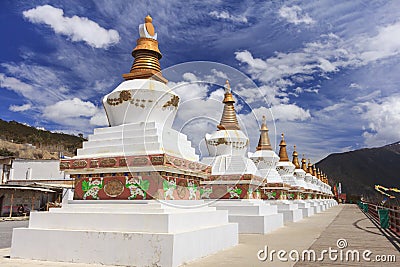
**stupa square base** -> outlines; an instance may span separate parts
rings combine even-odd
[[[279,210],[278,208],[278,212],[282,214],[283,216],[284,223],[289,222],[295,222],[299,221],[303,219],[303,212],[301,209],[289,210]]]
[[[284,226],[284,219],[281,213],[265,215],[229,215],[229,222],[238,223],[239,227],[239,233],[256,234],[266,234],[279,228]]]
[[[300,208],[299,210],[298,204],[290,200],[280,200],[276,201],[266,201],[266,203],[268,203],[272,205],[276,205],[278,208],[278,213],[284,214],[283,215],[284,223],[289,222],[295,222],[300,220],[303,219],[303,212]]]
[[[113,265],[134,266],[178,266],[192,260],[211,254],[238,244],[238,224],[228,222],[228,212],[205,206],[203,201],[195,201],[191,204],[187,201],[169,201],[165,203],[154,201],[114,201],[66,200],[62,209],[52,209],[48,212],[32,212],[28,228],[14,228],[11,251],[11,257],[29,259],[65,262],[93,263]]]
[[[311,207],[310,203],[303,200],[296,200],[293,202],[297,204],[299,209],[302,210],[303,215],[303,219],[305,217],[309,217],[313,215],[314,215],[314,209],[315,208]]]
[[[269,205],[265,203],[261,200],[251,199],[247,199],[243,200],[219,200],[210,204],[218,209],[216,210],[227,210],[229,217],[229,222],[238,223],[239,227],[239,233],[265,234],[283,226],[283,215],[277,212],[277,206],[273,205]]]
[[[314,212],[314,208],[312,207],[302,207],[298,208],[302,211],[303,217],[303,218],[308,217],[309,217],[315,214]]]
[[[133,232],[115,232],[103,231],[40,229],[19,228],[14,230],[11,254],[11,258],[20,258],[53,261],[89,263],[130,266],[178,266],[187,261],[202,257],[233,246],[238,243],[237,227],[234,223],[197,230],[178,233],[155,233]]]
[[[314,209],[314,214],[322,212],[322,209],[320,205],[318,204],[320,203],[318,203],[313,200],[313,201],[310,202],[311,207]]]

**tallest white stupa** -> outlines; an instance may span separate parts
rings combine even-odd
[[[167,85],[167,81],[162,75],[159,60],[162,56],[158,46],[157,35],[152,24],[152,18],[147,16],[144,23],[139,26],[140,37],[132,53],[134,61],[129,73],[123,75],[124,81],[102,99],[110,127],[96,129],[93,135],[89,136],[89,141],[84,143],[83,148],[78,150],[77,156],[82,157],[126,155],[126,156],[137,155],[166,154],[193,161],[198,161],[198,156],[185,135],[171,128],[177,112],[180,99]]]

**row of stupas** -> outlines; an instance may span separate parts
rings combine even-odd
[[[162,75],[159,59],[162,57],[151,17],[148,16],[139,28],[140,37],[132,53],[134,61],[129,73],[123,75],[124,81],[113,91],[102,99],[110,127],[96,129],[74,158],[61,161],[61,168],[75,179],[75,199],[209,199],[231,198],[248,199],[302,199],[327,198],[331,196],[327,178],[312,166],[306,167],[305,163],[300,167],[296,151],[293,156],[293,164],[289,160],[283,135],[280,145],[279,158],[272,149],[265,120],[262,122],[260,140],[256,152],[247,154],[249,143],[248,137],[240,130],[234,106],[235,101],[228,80],[225,86],[224,104],[222,118],[214,133],[205,135],[209,156],[200,160],[186,135],[171,128],[177,112],[180,99],[167,85],[167,81]]]
[[[253,233],[264,234],[282,226],[287,221],[296,221],[335,205],[326,177],[303,159],[300,168],[297,152],[294,153],[293,163],[289,161],[283,136],[280,146],[279,156],[271,149],[265,118],[262,123],[260,139],[256,152],[247,154],[250,139],[240,130],[234,106],[235,102],[229,83],[225,85],[223,115],[216,131],[204,137],[210,155],[200,160],[186,135],[173,129],[172,125],[178,109],[180,97],[167,86],[167,81],[162,75],[159,61],[162,57],[151,17],[147,16],[144,23],[139,26],[140,37],[132,53],[134,61],[130,72],[123,75],[124,81],[102,99],[110,127],[96,128],[74,158],[61,160],[60,167],[74,179],[74,194],[65,193],[62,209],[51,209],[47,212],[32,212],[28,228],[14,229],[11,251],[11,258],[18,258],[131,266],[179,266],[196,258],[203,257],[238,244],[238,233]]]

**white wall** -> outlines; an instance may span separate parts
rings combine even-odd
[[[69,177],[64,177],[64,172],[60,171],[59,167],[60,161],[58,160],[31,160],[15,159],[12,164],[10,175],[10,180],[52,180],[69,179]]]
[[[3,173],[3,164],[0,164],[0,184],[4,183],[3,182],[2,178],[4,177],[2,177]]]

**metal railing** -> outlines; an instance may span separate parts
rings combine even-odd
[[[373,203],[363,202],[360,201],[358,204],[361,209],[366,213],[367,213],[378,222],[379,222],[381,227],[383,228],[387,228],[389,229],[398,236],[400,236],[400,207],[396,206],[390,206],[386,207],[374,204]],[[386,216],[389,218],[384,218],[382,217]],[[388,221],[386,224],[386,220]]]

